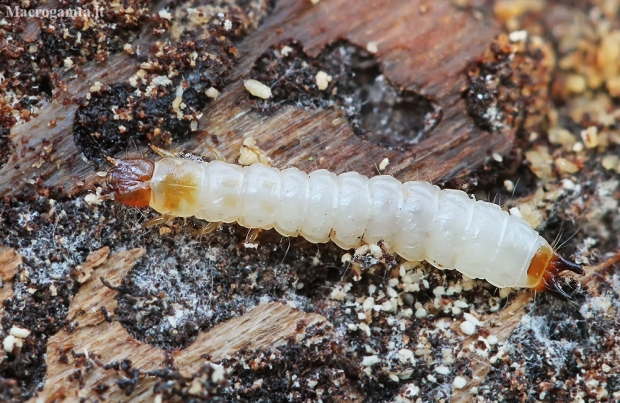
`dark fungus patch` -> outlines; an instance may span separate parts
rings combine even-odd
[[[426,137],[439,122],[442,116],[441,108],[415,92],[393,86],[382,73],[380,64],[374,55],[359,47],[344,41],[336,42],[326,47],[316,58],[312,58],[304,53],[302,45],[294,40],[287,40],[266,50],[255,62],[249,76],[271,87],[272,97],[266,101],[250,96],[254,110],[264,113],[273,113],[283,105],[292,105],[298,107],[323,108],[336,108],[343,111],[355,133],[373,143],[390,149],[407,147],[417,143]]]
[[[485,55],[471,65],[468,71],[468,85],[463,94],[468,112],[477,126],[484,130],[505,135],[510,131],[519,129],[532,130],[545,124],[546,115],[551,107],[549,95],[549,86],[551,79],[551,72],[554,62],[553,51],[543,41],[529,38],[524,41],[511,41],[507,35],[501,34],[490,46]]]
[[[110,9],[106,3],[87,3],[77,0],[64,0],[61,8],[41,4],[37,0],[23,2],[2,2],[0,9],[0,18],[11,22],[0,25],[0,94],[0,127],[10,128],[19,120],[27,121],[37,114],[42,100],[49,101],[56,89],[66,87],[64,80],[69,80],[82,74],[79,67],[90,61],[104,62],[110,55],[121,50],[123,45],[133,37],[141,25],[149,20],[151,1],[127,0],[121,6]],[[36,17],[20,14],[35,10],[39,13]]]
[[[359,393],[368,397],[369,401],[387,401],[397,392],[393,385],[387,387],[364,373],[363,368],[359,366],[356,359],[352,359],[346,352],[347,343],[342,339],[334,336],[330,331],[322,328],[310,328],[305,330],[304,339],[301,343],[290,339],[286,345],[271,350],[241,351],[229,359],[224,360],[220,363],[230,371],[227,376],[231,385],[237,386],[227,390],[227,398],[231,401],[239,402],[268,400],[274,402],[303,401],[343,401],[351,398],[352,393]]]
[[[305,329],[302,322],[299,329],[304,331],[302,342],[291,339],[284,345],[271,350],[260,349],[252,351],[242,350],[216,364],[209,362],[191,375],[183,375],[169,357],[164,369],[147,373],[157,378],[154,393],[160,393],[166,398],[179,397],[185,402],[197,402],[199,396],[210,401],[250,402],[255,401],[292,402],[349,400],[355,393],[365,392],[370,401],[384,401],[395,394],[395,389],[385,387],[365,374],[355,361],[347,357],[345,343],[328,329],[312,327]],[[205,360],[210,361],[210,356],[204,356]],[[190,387],[194,393],[189,394]]]
[[[81,202],[57,203],[53,200],[35,196],[27,200],[6,200],[0,203],[0,244],[15,248],[24,259],[13,285],[14,296],[4,301],[4,313],[1,324],[0,337],[2,341],[9,333],[12,326],[28,329],[31,333],[18,353],[10,355],[0,363],[0,377],[14,379],[22,393],[17,400],[22,400],[33,396],[44,380],[46,368],[45,357],[48,337],[67,324],[65,319],[71,299],[77,290],[77,284],[71,276],[71,270],[85,259],[89,252],[102,246],[102,241],[111,229],[91,225],[93,220],[97,223],[98,215]]]
[[[141,69],[126,83],[117,83],[110,87],[101,85],[80,100],[74,123],[74,140],[79,150],[89,159],[97,163],[102,163],[105,156],[112,156],[125,151],[129,148],[148,143],[161,144],[187,140],[192,131],[196,131],[201,111],[211,99],[208,90],[220,92],[226,84],[232,67],[236,64],[237,50],[235,44],[246,32],[239,17],[221,14],[212,18],[204,30],[183,33],[177,42],[165,44],[157,42],[151,50],[153,55],[138,58]]]
[[[137,339],[165,349],[183,348],[191,344],[200,331],[207,331],[214,326],[235,317],[243,315],[246,310],[259,304],[262,299],[286,299],[294,296],[298,279],[308,277],[313,270],[312,262],[315,253],[313,249],[287,252],[287,243],[274,244],[261,241],[256,249],[246,249],[243,245],[247,231],[236,226],[226,225],[206,237],[200,234],[203,224],[199,220],[189,219],[187,225],[173,224],[171,235],[161,236],[156,228],[140,233],[141,242],[148,244],[147,251],[148,259],[141,260],[127,275],[117,296],[118,306],[116,313],[121,324]],[[337,249],[330,247],[324,254],[333,261],[337,261]],[[308,299],[300,297],[300,305],[309,303]]]
[[[181,398],[183,402],[188,403],[210,402],[214,403],[227,402],[225,390],[228,385],[228,381],[222,367],[209,362],[201,367],[194,373],[188,376],[180,373],[171,357],[167,357],[164,369],[150,372],[147,375],[155,377],[157,379],[153,390],[156,395],[161,395],[165,401],[169,401],[174,398]]]
[[[483,386],[478,393],[485,397],[507,402],[532,402],[536,401],[551,402],[572,402],[574,397],[570,389],[570,385],[562,382],[553,382],[549,379],[570,379],[576,377],[583,373],[581,363],[584,358],[579,347],[584,341],[576,342],[572,341],[570,335],[566,338],[561,335],[554,336],[554,331],[539,317],[532,317],[536,324],[518,329],[507,341],[514,346],[509,355],[510,360],[496,360]],[[564,317],[562,321],[572,321]],[[554,300],[553,303],[563,304]]]
[[[10,131],[8,127],[4,127],[0,125],[0,169],[8,162],[11,157],[13,150],[12,144],[9,138]]]

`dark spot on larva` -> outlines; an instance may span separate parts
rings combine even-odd
[[[342,110],[355,133],[371,142],[389,149],[404,148],[418,143],[424,139],[440,121],[442,117],[442,109],[428,99],[410,90],[394,87],[383,74],[381,65],[374,55],[359,47],[344,41],[337,42],[325,48],[317,58],[312,58],[305,54],[300,43],[293,40],[287,40],[268,49],[255,63],[250,74],[251,77],[269,86],[272,91],[272,97],[267,100],[261,100],[251,97],[254,109],[263,113],[272,113],[284,105],[293,105],[299,107],[324,108],[336,108]],[[320,71],[330,76],[323,89],[318,88],[317,77]]]

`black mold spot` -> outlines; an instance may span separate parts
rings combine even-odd
[[[74,140],[78,148],[88,159],[102,163],[104,156],[111,156],[127,149],[132,139],[140,144],[142,140],[138,131],[138,122],[133,119],[133,111],[129,108],[133,107],[133,99],[131,95],[131,87],[126,84],[118,84],[110,88],[103,88],[100,93],[89,100],[82,101],[81,107],[77,110],[74,125]],[[128,118],[118,121],[113,117],[124,111]]]
[[[222,14],[214,17],[206,27],[194,32],[184,32],[177,43],[153,45],[151,51],[155,56],[146,55],[138,58],[144,73],[141,78],[134,77],[132,84],[119,83],[99,91],[79,100],[80,107],[77,112],[74,123],[74,140],[79,150],[89,159],[98,164],[102,164],[104,156],[112,156],[132,147],[149,143],[158,145],[187,140],[197,127],[200,111],[212,100],[204,92],[211,87],[220,92],[227,84],[232,67],[237,64],[237,50],[234,43],[247,34],[240,17]],[[119,111],[111,110],[115,105]],[[171,71],[177,73],[171,77]]]
[[[300,42],[288,40],[269,48],[255,63],[249,76],[267,85],[272,89],[272,97],[268,100],[260,100],[251,96],[254,110],[265,113],[273,113],[283,105],[293,105],[299,107],[324,108],[338,108],[344,112],[355,133],[374,143],[389,149],[396,148],[404,148],[417,143],[427,136],[441,119],[443,110],[429,100],[409,90],[396,88],[382,75],[380,65],[375,56],[360,48],[345,42],[337,42],[329,46],[316,58],[311,58],[304,53]],[[319,90],[317,83],[317,75],[321,71],[331,77],[325,89]]]
[[[261,296],[267,295],[278,300],[292,291],[297,274],[293,267],[275,260],[272,248],[268,245],[260,245],[255,253],[245,253],[244,248],[238,249],[246,237],[245,230],[238,230],[236,226],[225,226],[208,236],[200,236],[202,224],[199,220],[188,219],[190,228],[173,227],[175,235],[160,237],[156,228],[143,234],[143,241],[150,239],[147,253],[149,258],[139,262],[124,279],[123,286],[117,296],[118,306],[116,313],[122,325],[137,339],[165,349],[183,348],[191,344],[200,331],[206,331],[216,325],[243,314],[245,310],[259,304]],[[210,258],[204,255],[212,247],[216,247],[219,256]],[[195,246],[178,248],[179,244]]]
[[[12,146],[9,137],[10,132],[9,128],[0,126],[0,169],[8,162],[11,157],[12,153]]]

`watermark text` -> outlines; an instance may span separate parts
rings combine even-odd
[[[16,18],[16,17],[23,18],[44,18],[48,19],[65,18],[101,18],[104,10],[103,7],[99,7],[92,10],[80,8],[70,9],[47,9],[43,8],[31,9],[24,9],[17,6],[13,7],[5,6],[5,17]]]

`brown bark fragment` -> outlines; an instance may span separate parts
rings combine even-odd
[[[11,280],[17,273],[19,266],[22,262],[22,257],[12,248],[4,247],[0,246],[0,278],[5,281]]]
[[[22,257],[12,248],[4,247],[0,246],[0,277],[3,285],[0,289],[0,320],[4,312],[4,306],[2,302],[9,298],[11,298],[13,294],[13,277],[18,273],[19,266],[22,262]]]

